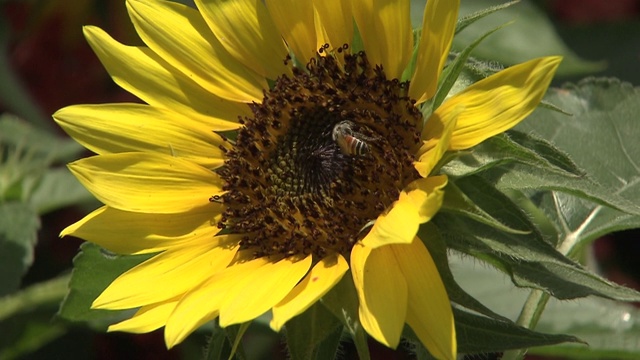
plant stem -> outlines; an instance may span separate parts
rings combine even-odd
[[[58,303],[64,298],[68,291],[68,285],[71,275],[65,274],[41,283],[35,284],[16,293],[0,298],[0,321],[21,312],[26,312],[43,305]]]
[[[538,322],[543,312],[550,297],[549,294],[537,289],[531,291],[516,322],[519,325],[529,329],[534,329]],[[578,248],[581,233],[602,208],[601,206],[597,206],[591,213],[579,228],[571,232],[567,231],[567,234],[557,248],[560,253],[566,256],[572,255]],[[503,355],[502,360],[522,360],[528,349],[506,350]],[[564,229],[568,230],[569,226],[564,223]]]
[[[519,325],[526,328],[531,329],[535,328],[550,297],[550,295],[540,290],[536,289],[531,291],[528,297],[516,322]],[[518,349],[516,350],[509,350],[504,352],[502,360],[518,360],[523,359],[527,349]]]

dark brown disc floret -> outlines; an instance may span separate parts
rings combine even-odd
[[[330,54],[319,54],[308,63],[305,69],[293,68],[293,75],[278,77],[272,89],[265,92],[263,103],[252,105],[253,117],[242,119],[243,125],[223,167],[217,171],[226,182],[225,193],[221,198],[225,208],[222,220],[218,225],[232,233],[243,234],[242,248],[256,249],[256,256],[273,255],[313,254],[321,257],[334,251],[347,255],[355,242],[364,235],[362,229],[387,209],[397,199],[401,190],[419,176],[413,166],[414,155],[420,145],[421,114],[407,94],[408,82],[387,79],[381,67],[370,65],[364,53],[351,54],[341,53],[342,61]]]

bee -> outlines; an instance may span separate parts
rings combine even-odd
[[[360,156],[364,156],[370,152],[370,146],[364,141],[371,139],[363,135],[354,131],[352,127],[355,124],[347,119],[338,123],[333,127],[332,134],[332,138],[337,144],[345,155]]]

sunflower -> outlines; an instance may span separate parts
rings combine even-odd
[[[98,27],[84,27],[85,37],[116,83],[145,102],[69,106],[53,115],[68,134],[97,155],[69,164],[70,171],[105,205],[64,230],[61,235],[73,235],[120,254],[156,254],[120,276],[91,304],[96,309],[139,309],[131,318],[110,326],[109,331],[148,332],[163,327],[168,348],[179,343],[202,324],[217,318],[221,326],[248,322],[271,310],[271,327],[276,331],[318,301],[347,275],[358,293],[360,322],[370,336],[395,349],[407,323],[434,357],[452,359],[457,354],[454,320],[447,293],[430,254],[417,235],[419,226],[432,218],[441,206],[447,176],[433,173],[445,152],[469,148],[516,125],[538,105],[560,61],[558,57],[539,58],[507,69],[478,82],[446,100],[426,120],[421,109],[434,95],[449,51],[457,19],[458,1],[430,0],[425,8],[421,36],[415,45],[410,20],[410,1],[333,0],[329,1],[259,0],[195,1],[197,9],[171,2],[155,0],[127,0],[127,10],[145,46],[121,45]],[[415,66],[409,67],[416,46]]]

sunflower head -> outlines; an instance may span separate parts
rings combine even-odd
[[[225,182],[225,194],[214,201],[222,201],[226,209],[218,226],[243,235],[242,247],[257,249],[257,256],[272,255],[314,254],[318,259],[335,252],[348,256],[351,248],[362,234],[364,227],[397,200],[401,190],[419,176],[413,165],[415,153],[421,144],[422,115],[408,96],[408,82],[387,79],[382,68],[369,63],[364,52],[348,54],[348,44],[338,48],[344,62],[340,63],[333,54],[326,54],[328,44],[302,70],[294,67],[291,75],[281,75],[259,104],[252,104],[253,117],[243,117],[234,147],[226,153],[225,165],[217,171]]]

